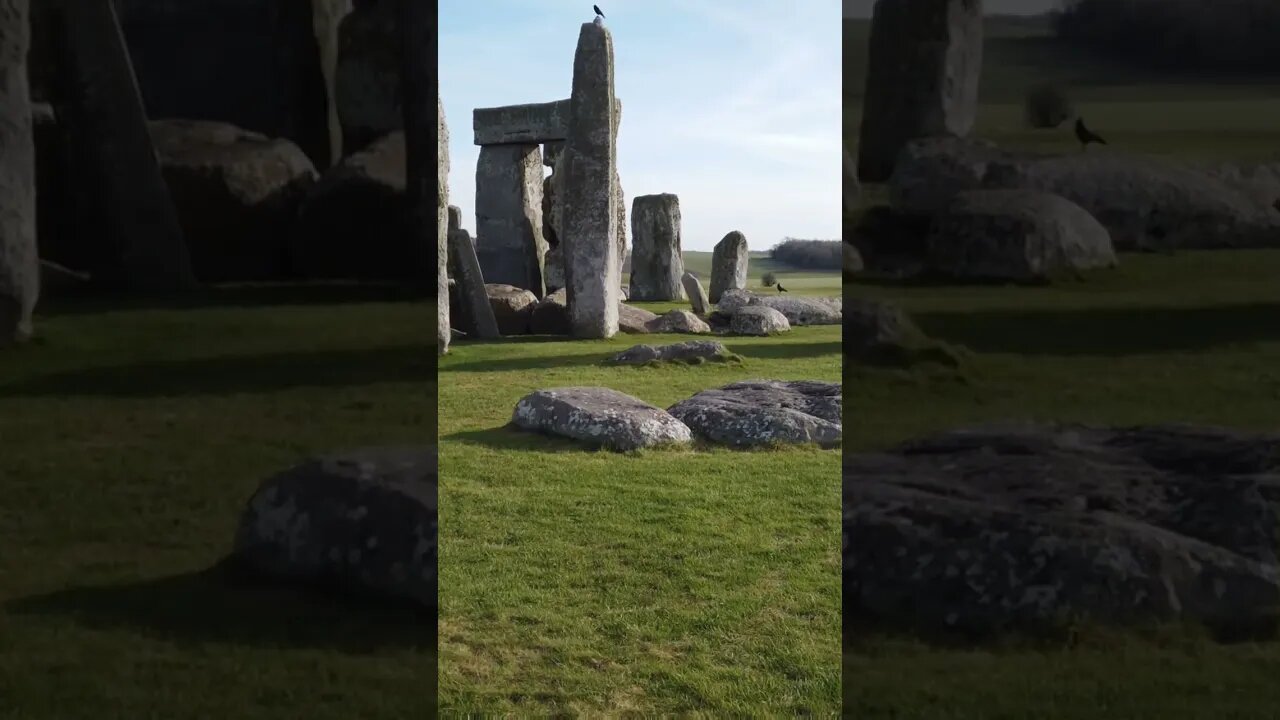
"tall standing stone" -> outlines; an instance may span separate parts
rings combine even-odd
[[[119,288],[153,291],[169,291],[190,288],[195,284],[185,241],[150,135],[146,113],[112,0],[78,0],[61,4],[63,95],[57,99],[60,117],[67,118],[84,195],[91,200],[84,211],[93,215],[102,241],[91,269],[95,282]]]
[[[544,293],[543,261],[547,248],[543,235],[542,206],[543,175],[540,146],[536,144],[481,145],[476,174],[476,247],[479,260],[486,282],[510,285],[531,291],[540,299]]]
[[[709,294],[709,299],[712,304],[718,303],[722,295],[730,289],[746,289],[748,265],[748,245],[745,237],[740,231],[731,231],[713,248],[712,270]]]
[[[408,0],[400,0],[400,24],[403,51],[401,73],[402,81],[405,152],[405,184],[408,209],[408,245],[414,249],[412,275],[424,291],[430,286],[431,257],[434,253],[437,298],[437,337],[439,354],[447,353],[450,340],[448,268],[448,210],[449,136],[443,105],[438,91],[436,71],[437,51],[437,21],[434,4]],[[427,144],[431,121],[427,106],[432,88],[437,90],[437,145],[435,155],[438,174],[432,179],[425,175],[432,155]],[[437,205],[434,214],[428,209],[433,187]],[[427,243],[433,226],[436,239],[433,252]]]
[[[486,291],[484,278],[469,233],[464,229],[459,228],[449,231],[449,256],[454,265],[461,319],[471,336],[482,339],[495,339],[500,337],[496,319]]]
[[[582,338],[608,338],[617,333],[620,298],[617,244],[616,149],[614,91],[614,61],[611,35],[601,22],[582,24],[575,56],[568,136],[561,164],[563,173],[562,246],[570,323],[573,335]]]
[[[0,0],[0,201],[3,205],[0,209],[0,347],[25,340],[32,332],[32,315],[39,293],[39,265],[36,240],[35,153],[27,70],[27,55],[30,43],[29,0]]]
[[[672,194],[659,194],[635,197],[632,206],[632,249],[629,299],[634,300],[657,301],[678,301],[684,299],[682,284],[683,268],[681,240],[681,219],[678,196]]]
[[[983,47],[983,0],[880,0],[875,6],[872,23],[859,153],[859,176],[863,182],[884,182],[891,174],[898,153],[911,139],[942,135],[966,136],[971,130],[976,114]]]
[[[448,145],[448,132],[442,103],[438,95],[437,200],[436,233],[437,237],[437,326],[438,352],[442,354],[447,353],[451,335],[449,320],[448,265],[448,180],[449,168]],[[409,0],[409,4],[417,4],[413,0]]]
[[[699,279],[693,273],[686,271],[682,277],[682,283],[684,291],[690,302],[694,313],[700,315],[705,315],[710,311],[709,302],[706,293]]]
[[[615,202],[617,210],[616,228],[617,256],[617,280],[620,291],[623,284],[624,270],[626,262],[628,246],[627,237],[627,216],[625,196],[617,173],[615,170]]]

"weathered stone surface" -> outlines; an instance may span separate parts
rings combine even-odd
[[[403,128],[401,88],[401,32],[397,26],[400,15],[399,0],[374,0],[355,3],[354,10],[341,19],[338,29],[338,45],[334,89],[335,105],[342,133],[342,153],[348,155],[361,150],[378,139]]]
[[[621,331],[628,334],[646,334],[650,332],[648,325],[659,318],[657,314],[645,309],[618,302],[618,324]]]
[[[199,281],[210,282],[279,280],[288,272],[288,234],[302,200],[318,175],[308,157],[289,140],[268,138],[218,121],[164,120],[149,123],[160,165],[189,247],[193,269]]]
[[[542,170],[539,147],[535,144],[485,145],[480,151],[476,174],[476,219],[477,255],[487,281],[508,284],[527,289],[540,298],[545,292],[543,261],[547,248],[542,232]]]
[[[688,341],[679,343],[664,345],[636,345],[609,358],[606,362],[610,364],[621,364],[642,365],[652,362],[666,362],[671,361],[696,362],[727,357],[728,353],[723,344],[715,341]]]
[[[543,162],[546,167],[554,168],[564,149],[565,141],[551,141],[543,144]]]
[[[916,138],[947,135],[965,136],[971,130],[976,114],[983,47],[983,0],[899,0],[876,3],[872,20],[857,172],[862,181],[882,182],[891,175],[897,155],[908,142]]]
[[[846,619],[976,633],[1016,630],[1060,630],[1064,620],[1112,623],[1189,620],[1236,632],[1273,626],[1280,588],[1277,576],[1277,511],[1280,500],[1280,436],[1247,434],[1224,429],[1181,426],[1118,428],[1013,424],[958,430],[907,443],[882,454],[845,454],[843,489],[843,584]]]
[[[437,197],[437,225],[436,229],[437,243],[437,323],[438,353],[443,354],[447,352],[452,334],[449,323],[448,264],[448,180],[449,168],[448,145],[448,133],[442,102],[438,96],[438,132],[436,193]],[[419,139],[417,123],[407,121],[405,126],[415,133],[415,141]],[[422,203],[426,198],[414,197],[415,202]],[[425,233],[408,234],[411,238]]]
[[[240,519],[234,542],[234,558],[248,568],[270,578],[296,583],[333,585],[435,607],[437,594],[438,482],[436,447],[415,448],[370,448],[313,459],[265,481],[253,495]]]
[[[984,281],[1043,282],[1063,272],[1114,266],[1117,261],[1108,231],[1092,216],[1077,205],[1056,195],[1024,190],[988,190],[962,193],[956,196],[946,212],[934,221],[929,243],[929,264],[932,271],[948,277]]]
[[[559,245],[559,205],[557,201],[558,193],[557,187],[558,183],[554,173],[543,179],[542,207],[543,235],[549,249],[556,249]]]
[[[482,339],[494,339],[501,335],[470,235],[466,230],[459,229],[448,233],[449,256],[456,268],[460,314],[466,332],[472,337]]]
[[[732,231],[713,247],[712,270],[709,295],[709,299],[712,304],[718,303],[722,295],[728,290],[746,288],[749,257],[747,241],[742,232]]]
[[[590,444],[620,451],[627,451],[667,444],[683,444],[692,441],[689,428],[661,409],[618,391],[597,387],[565,387],[537,391],[519,400],[513,415],[513,423],[522,429],[564,436]]]
[[[531,291],[510,285],[489,283],[485,285],[486,294],[500,333],[506,336],[529,334],[534,308],[538,301]]]
[[[844,169],[843,182],[844,210],[846,214],[853,212],[858,208],[861,198],[861,188],[857,170],[857,162],[845,147],[843,151],[843,165]]]
[[[152,291],[186,290],[196,285],[182,229],[161,172],[147,124],[147,115],[113,4],[107,0],[87,0],[63,4],[59,63],[63,70],[60,84],[67,94],[57,100],[61,120],[66,122],[80,189],[90,201],[80,208],[96,228],[99,248],[90,271],[95,283],[121,289]]]
[[[840,445],[842,429],[842,389],[839,383],[804,381],[751,380],[701,392],[670,407],[667,411],[685,423],[698,436],[716,443],[742,447],[782,443],[814,443],[826,447]]]
[[[216,120],[296,143],[320,170],[338,160],[341,140],[333,98],[334,75],[337,63],[339,23],[352,8],[352,0],[292,0],[288,2],[268,2],[213,0],[116,0],[142,95],[151,117]]]
[[[537,303],[532,312],[530,333],[538,335],[568,335],[572,332],[569,320],[567,304],[567,292],[562,288],[548,294]]]
[[[0,347],[27,340],[32,332],[32,315],[40,293],[40,269],[36,239],[36,176],[35,151],[27,68],[27,54],[31,43],[28,0],[7,0],[0,9],[0,196],[3,207],[0,213]]]
[[[684,274],[682,254],[680,209],[678,197],[673,194],[637,196],[633,201],[632,214],[632,238],[633,250],[631,259],[630,292],[632,300],[669,301],[684,300],[681,282]]]
[[[556,247],[549,250],[544,257],[544,270],[545,282],[548,292],[565,289],[565,283],[563,257],[561,247]]]
[[[448,232],[454,232],[463,229],[462,223],[461,210],[458,206],[451,205],[447,207],[448,227]]]
[[[694,313],[684,310],[674,309],[649,322],[646,327],[650,333],[676,333],[705,334],[711,332],[711,327]]]
[[[567,140],[569,131],[570,99],[549,102],[474,109],[473,114],[474,144],[483,146],[501,144],[537,144]]]
[[[617,261],[616,265],[617,277],[621,300],[630,300],[630,295],[626,283],[626,275],[629,259],[629,255],[627,235],[627,206],[624,192],[615,169],[614,189],[615,193],[615,206],[617,210],[617,216],[615,225],[617,249]]]
[[[790,331],[790,325],[785,315],[778,311],[763,305],[748,305],[737,309],[731,317],[730,328],[731,332],[740,335],[764,336]]]
[[[706,315],[710,310],[710,303],[706,293],[700,281],[697,276],[687,271],[682,274],[681,280],[685,294],[690,301],[693,312],[699,315]]]
[[[887,302],[862,298],[851,298],[847,304],[842,304],[843,329],[842,336],[842,354],[864,364],[902,366],[909,366],[920,363],[930,363],[953,367],[959,366],[963,360],[962,350],[948,346],[928,338],[899,306]]]
[[[758,305],[771,308],[783,314],[792,326],[841,324],[842,318],[842,299],[797,296],[763,295],[747,290],[734,289],[727,292],[722,296],[717,306],[718,312],[730,315],[735,314],[741,307]]]
[[[890,181],[891,204],[898,213],[933,217],[946,211],[956,194],[977,189],[1024,189],[1056,194],[1078,205],[1107,227],[1116,250],[1213,249],[1251,247],[1280,247],[1280,211],[1204,172],[1169,160],[1112,153],[1076,153],[1064,155],[1040,155],[1007,151],[988,143],[950,138],[911,142],[901,156]]]
[[[1249,197],[1260,205],[1267,206],[1280,210],[1280,162],[1238,165],[1230,164],[1219,164],[1205,167],[1204,172]]]
[[[569,312],[574,336],[584,338],[609,338],[618,330],[619,262],[617,247],[616,149],[613,47],[609,31],[601,25],[586,23],[581,26],[575,58],[567,143],[561,162],[563,215],[561,245],[563,253]]]
[[[292,254],[295,273],[304,278],[326,278],[417,281],[422,261],[410,228],[410,207],[406,190],[405,133],[397,132],[344,159],[337,165],[324,172],[303,201],[293,233]],[[437,201],[438,245],[440,257],[447,255],[447,197],[442,195]],[[447,145],[447,128],[438,135],[438,147],[443,150]],[[439,167],[438,183],[447,183],[447,164]]]

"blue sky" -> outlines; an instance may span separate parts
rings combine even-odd
[[[987,0],[984,4],[984,10],[986,14],[1039,14],[1058,8],[1061,4],[1060,0]],[[861,18],[870,17],[874,4],[874,0],[843,0],[843,12],[846,17],[857,17]]]
[[[744,232],[752,249],[765,250],[786,236],[836,239],[841,235],[841,0],[599,0],[614,41],[616,94],[624,103],[618,141],[619,172],[629,210],[636,195],[670,192],[680,196],[685,250],[709,250],[731,229]],[[570,96],[573,58],[581,23],[593,20],[590,0],[441,0],[439,4],[439,86],[450,131],[450,203],[462,208],[463,225],[474,232],[474,174],[479,148],[472,144],[471,110],[475,108],[563,99]]]

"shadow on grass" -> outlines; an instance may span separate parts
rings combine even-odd
[[[602,346],[599,353],[528,357],[500,358],[460,362],[449,364],[447,370],[451,372],[466,372],[470,373],[516,371],[574,367],[603,366],[604,360],[622,350],[619,348],[611,347],[607,348]],[[566,338],[559,338],[559,342],[567,342]]]
[[[386,382],[434,382],[436,377],[436,352],[427,345],[405,345],[371,350],[331,351],[284,353],[258,356],[220,357],[140,363],[118,366],[99,367],[40,376],[26,381],[0,385],[0,397],[81,395],[139,397],[182,396],[247,392],[268,392],[303,387],[335,387],[367,385]]]
[[[38,314],[46,316],[60,316],[131,310],[180,310],[222,307],[262,307],[282,305],[322,305],[430,300],[420,293],[395,284],[385,283],[291,283],[287,284],[253,284],[210,286],[180,294],[131,294],[103,292],[83,292],[42,301]]]
[[[747,359],[753,358],[785,360],[818,357],[827,355],[838,356],[842,350],[842,343],[838,341],[799,343],[756,341],[758,342],[737,342],[732,338],[725,338],[725,347]]]
[[[1029,355],[1106,356],[1207,350],[1230,344],[1280,341],[1280,303],[1255,303],[1196,308],[1102,308],[1055,310],[986,310],[969,312],[919,313],[913,317],[929,337],[964,346],[976,352],[1009,353]]]
[[[522,430],[513,425],[508,425],[482,430],[462,431],[441,437],[441,440],[449,440],[499,451],[553,452],[574,453],[592,453],[602,451],[601,448],[589,446],[566,438],[540,433]]]
[[[437,632],[436,609],[319,588],[286,587],[260,581],[224,562],[207,570],[124,585],[74,588],[39,596],[10,600],[4,610],[12,615],[64,616],[90,628],[124,628],[165,640],[196,643],[221,642],[257,646],[330,649],[355,654],[369,653],[388,648],[419,649],[435,653]]]

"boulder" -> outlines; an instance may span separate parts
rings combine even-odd
[[[681,279],[685,295],[690,301],[693,312],[698,315],[706,315],[710,310],[710,304],[709,299],[698,277],[691,272],[685,271]]]
[[[530,333],[537,335],[569,335],[571,331],[567,306],[567,294],[565,289],[561,288],[545,296],[534,307],[532,311]]]
[[[506,284],[486,283],[485,289],[499,332],[505,336],[524,335],[530,332],[534,307],[538,304],[538,300],[531,291]]]
[[[1163,159],[1112,153],[1078,153],[1067,155],[1042,155],[1005,151],[989,143],[946,138],[912,142],[901,154],[890,182],[891,203],[897,212],[934,217],[945,212],[960,192],[983,189],[1021,189],[1056,194],[1080,206],[1108,229],[1116,251],[1280,247],[1280,212],[1203,171]]]
[[[808,381],[751,380],[701,392],[670,407],[667,411],[690,427],[696,435],[714,443],[740,447],[780,444],[815,443],[824,447],[840,446],[842,434],[842,389],[839,383]]]
[[[433,608],[437,606],[437,457],[435,447],[416,448],[370,448],[313,459],[262,482],[241,516],[235,538],[234,558],[245,567],[268,578],[303,584],[335,585],[345,589],[376,594]]]
[[[675,333],[706,334],[711,332],[711,328],[707,323],[691,312],[678,309],[674,309],[650,321],[646,326],[648,331],[652,333]]]
[[[622,332],[630,334],[645,334],[651,332],[648,328],[649,324],[659,318],[657,314],[644,309],[618,302],[618,326]]]
[[[150,122],[151,137],[190,252],[192,267],[197,279],[204,282],[266,281],[283,279],[288,271],[288,236],[303,198],[317,179],[316,170],[305,154],[289,140],[273,139],[217,121],[161,120]]]
[[[303,201],[293,233],[292,254],[295,274],[308,279],[414,280],[415,255],[409,242],[404,133],[397,132],[382,139],[360,152],[346,158],[322,175]],[[439,231],[447,235],[447,227]]]
[[[1077,205],[1056,195],[1027,190],[988,190],[961,193],[954,198],[944,214],[935,219],[929,240],[929,267],[932,272],[951,278],[985,281],[1043,282],[1063,272],[1114,266],[1117,261],[1108,231],[1092,216]]]
[[[731,231],[713,248],[712,269],[709,298],[711,303],[718,303],[722,294],[732,289],[746,288],[749,254],[747,240],[741,232]]]
[[[691,433],[687,426],[661,409],[618,391],[600,387],[564,387],[537,391],[522,398],[515,408],[512,421],[518,428],[561,436],[618,451],[626,451],[669,444],[682,444],[691,442]]]
[[[765,336],[789,331],[791,327],[786,317],[780,312],[772,308],[762,305],[749,305],[738,308],[732,315],[730,325],[730,332],[740,335]]]
[[[666,362],[675,361],[693,363],[726,358],[729,353],[721,343],[714,341],[688,341],[679,343],[664,345],[636,345],[609,358],[605,363],[616,365],[620,364],[643,365],[652,362]]]
[[[846,621],[981,634],[1009,631],[1061,631],[1066,622],[1144,624],[1156,620],[1200,622],[1235,633],[1264,626],[1273,631],[1280,591],[1277,569],[1277,503],[1280,499],[1280,436],[1250,434],[1217,428],[1166,426],[1121,428],[1011,424],[957,430],[913,441],[881,453],[845,455],[843,489],[843,591]]]
[[[981,0],[900,0],[875,4],[869,43],[857,173],[864,182],[882,182],[891,175],[897,155],[908,141],[918,138],[944,135],[967,136],[976,117],[983,50],[983,6]]]
[[[736,289],[725,292],[717,306],[717,312],[728,315],[733,315],[741,308],[748,306],[764,306],[776,310],[785,316],[791,326],[840,324],[842,316],[841,312],[842,302],[841,298],[824,298],[758,294],[748,290]]]

